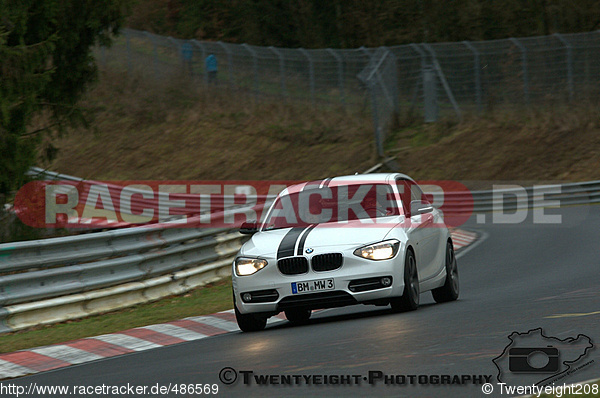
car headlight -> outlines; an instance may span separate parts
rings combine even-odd
[[[235,266],[236,274],[240,276],[246,276],[251,275],[263,268],[267,265],[267,261],[263,259],[238,257],[235,261]]]
[[[354,251],[354,255],[367,259],[372,260],[384,260],[392,258],[397,254],[399,247],[400,243],[397,239],[392,239],[359,248]]]

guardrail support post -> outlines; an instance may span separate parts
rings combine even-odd
[[[567,79],[569,96],[569,100],[572,101],[574,96],[573,79],[573,74],[572,51],[572,47],[570,43],[561,35],[558,32],[553,35],[564,45],[566,49],[567,59],[566,58],[567,64]]]
[[[474,56],[474,72],[475,84],[476,100],[478,112],[482,112],[482,95],[481,86],[480,69],[481,71],[480,64],[480,55],[476,48],[468,41],[463,41],[463,44],[473,52]]]
[[[523,81],[523,88],[525,100],[528,105],[530,103],[529,86],[528,76],[527,57],[527,50],[523,44],[513,37],[508,39],[519,48],[522,54]]]

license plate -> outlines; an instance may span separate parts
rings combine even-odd
[[[324,279],[309,281],[301,282],[297,282],[291,283],[292,293],[295,294],[307,293],[320,291],[333,290],[335,287],[333,277],[328,279]]]

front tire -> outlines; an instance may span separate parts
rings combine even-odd
[[[419,305],[419,301],[420,291],[418,275],[414,253],[409,249],[406,254],[404,268],[404,292],[402,296],[391,300],[391,307],[394,312],[400,312],[416,310]]]
[[[457,262],[454,251],[452,242],[448,241],[447,243],[446,258],[446,274],[447,272],[445,283],[442,287],[432,290],[432,294],[435,301],[439,303],[447,302],[457,300],[459,293],[459,279],[457,266]]]
[[[237,323],[240,328],[243,332],[251,332],[260,331],[264,329],[266,325],[267,321],[267,317],[260,317],[253,314],[241,314],[237,308],[234,303],[235,314]]]
[[[298,324],[302,324],[307,322],[310,318],[311,314],[311,310],[303,309],[290,309],[292,310],[288,310],[284,311],[286,317],[291,323]]]

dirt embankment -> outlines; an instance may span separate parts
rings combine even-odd
[[[55,142],[59,150],[57,158],[46,166],[53,170],[93,179],[310,179],[364,171],[379,161],[374,156],[371,119],[365,112],[354,113],[337,108],[312,108],[310,104],[304,105],[267,102],[255,104],[252,99],[190,89],[190,82],[170,82],[161,86],[105,71],[97,88],[90,92],[84,104],[95,112],[95,132],[78,130]],[[418,121],[405,124],[392,134],[386,145],[388,153],[397,155],[398,170],[419,179],[488,180],[580,180],[600,179],[600,103],[570,107],[551,105],[518,111],[496,110],[479,117],[467,117],[459,123],[449,121],[426,125]]]

